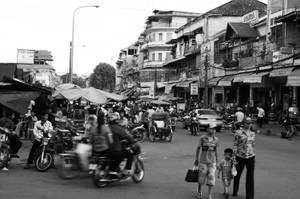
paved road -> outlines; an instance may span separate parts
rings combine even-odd
[[[101,189],[96,189],[93,185],[89,177],[83,174],[77,179],[65,181],[58,178],[53,170],[43,173],[36,172],[35,170],[23,170],[23,159],[13,161],[12,165],[9,172],[0,172],[0,198],[19,199],[36,199],[41,198],[46,199],[50,198],[65,199],[82,199],[86,198],[91,199],[107,198],[118,199],[152,199],[156,198],[165,199],[187,199],[194,198],[196,187],[194,184],[187,184],[184,180],[186,170],[192,166],[194,157],[195,150],[199,137],[190,136],[187,131],[178,128],[175,133],[174,140],[170,143],[154,143],[146,142],[142,144],[144,154],[143,155],[146,172],[145,180],[140,184],[135,184],[131,181],[113,184],[107,188]],[[257,154],[255,176],[256,199],[261,199],[298,199],[300,194],[300,174],[299,170],[300,164],[300,140],[291,141],[280,139],[276,136],[257,135],[257,141],[256,152]],[[217,134],[221,141],[220,153],[226,147],[230,147],[232,142],[232,135],[228,132],[222,132]],[[222,198],[222,186],[219,180],[214,190],[214,199]],[[243,175],[241,182],[241,190],[237,199],[244,198],[244,182],[245,175]],[[28,142],[23,149],[22,156],[25,157],[28,149]]]

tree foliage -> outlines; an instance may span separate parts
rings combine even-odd
[[[90,77],[90,86],[103,90],[107,90],[112,91],[116,88],[115,87],[116,71],[114,67],[109,64],[105,63],[99,63],[94,70]]]
[[[82,77],[73,77],[72,81],[73,83],[74,84],[80,86],[81,88],[85,88],[86,86],[86,79]]]

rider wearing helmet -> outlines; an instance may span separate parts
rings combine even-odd
[[[123,147],[121,141],[125,140],[126,141],[130,144],[134,144],[135,142],[132,136],[126,131],[124,127],[123,127],[118,124],[118,120],[119,118],[117,114],[111,113],[108,117],[109,126],[111,130],[113,139],[113,141],[110,147],[110,156],[115,160],[114,164],[111,165],[111,170],[114,171],[119,172],[119,165],[125,157],[126,158],[127,158],[125,169],[124,171],[128,174],[131,169],[133,158],[132,154],[128,151],[123,149]]]

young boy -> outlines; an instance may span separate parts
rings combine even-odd
[[[220,174],[222,174],[222,180],[224,187],[224,192],[223,194],[225,197],[227,199],[229,198],[229,187],[234,176],[232,170],[234,166],[233,157],[233,150],[230,148],[226,148],[224,151],[224,158],[221,162],[218,169],[218,178],[220,178]]]
[[[208,187],[208,199],[212,199],[212,189],[215,184],[215,178],[216,166],[218,163],[217,149],[219,144],[219,140],[215,135],[217,125],[211,124],[209,126],[209,131],[208,129],[207,135],[201,136],[197,149],[196,154],[195,163],[194,165],[199,167],[198,191],[196,198],[201,199],[202,197],[202,187],[205,183]],[[199,159],[200,156],[200,161]]]

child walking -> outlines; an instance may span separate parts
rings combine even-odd
[[[220,163],[218,170],[218,176],[216,177],[220,178],[220,174],[222,174],[222,180],[224,187],[224,192],[223,194],[226,199],[230,198],[229,197],[229,188],[233,179],[233,178],[236,174],[236,170],[234,165],[233,154],[233,150],[230,148],[226,148],[224,151],[224,158]]]

